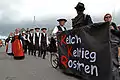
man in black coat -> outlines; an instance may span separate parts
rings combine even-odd
[[[77,28],[88,25],[93,23],[91,18],[90,15],[87,15],[83,13],[85,9],[84,4],[80,2],[79,2],[75,8],[76,10],[78,15],[74,18],[72,20],[72,26],[73,28]]]
[[[34,56],[36,56],[36,52],[37,50],[39,55],[40,53],[40,35],[41,35],[39,31],[41,29],[39,28],[35,28],[36,31],[35,32],[33,38],[34,51]]]
[[[23,45],[24,53],[27,53],[27,44],[28,46],[27,41],[27,36],[25,31],[22,32],[23,41]]]
[[[29,41],[28,48],[28,53],[30,56],[30,52],[32,56],[33,54],[34,49],[33,42],[34,29],[30,29],[30,33],[28,35],[28,43]]]
[[[46,56],[47,47],[49,43],[48,38],[46,31],[48,29],[45,28],[40,29],[42,30],[42,32],[40,38],[41,51],[41,55],[38,56],[41,56],[44,60]]]
[[[28,50],[29,45],[28,36],[30,32],[28,29],[26,32],[26,40],[27,38],[26,42],[27,52],[29,49]]]

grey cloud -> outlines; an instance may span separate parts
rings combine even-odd
[[[8,33],[15,30],[15,28],[32,28],[34,25],[32,21],[21,21],[23,22],[15,23],[1,23],[0,26],[1,27],[3,28],[1,29],[0,30],[1,33],[0,34],[4,35],[8,35]],[[41,20],[40,22],[40,20],[36,20],[36,24],[41,28],[42,27],[46,27],[50,29],[52,29],[57,25],[58,25],[57,21],[55,21],[59,18],[55,17],[52,17],[54,18],[49,18],[45,20]],[[102,22],[103,20],[103,16],[105,15],[101,15],[99,16],[91,16],[94,22]],[[66,24],[67,29],[70,29],[72,24],[71,23],[71,18],[73,17],[68,17],[70,16],[66,17],[66,18],[68,21]],[[120,18],[118,18],[117,18],[115,22],[118,24],[120,24]],[[115,15],[118,16],[119,17],[119,15]]]
[[[19,11],[13,9],[13,7],[17,7],[13,5],[20,5],[21,4],[21,0],[0,0],[0,11],[1,13],[0,18],[1,16],[0,22],[10,22],[14,20],[16,20],[14,19],[18,17],[16,16],[19,16]]]
[[[15,10],[12,8],[11,7],[11,6],[16,5],[20,5],[22,4],[22,0],[0,0],[0,14],[1,12],[0,17],[1,17],[0,20],[0,34],[3,35],[8,35],[9,32],[14,31],[15,28],[30,28],[34,26],[32,21],[24,21],[18,22],[14,21],[19,17],[17,16],[20,16],[19,10]],[[58,24],[56,20],[60,17],[56,17],[54,16],[50,18],[45,17],[47,18],[44,20],[37,20],[36,23],[39,27],[44,27],[51,28],[51,29]],[[94,22],[99,22],[103,21],[103,16],[105,15],[93,15],[95,16],[91,16]],[[66,25],[68,29],[71,28],[71,21],[72,17],[70,17],[70,15],[65,16],[66,15],[64,15],[66,18],[68,21],[66,24]],[[116,17],[115,22],[118,24],[120,24],[120,15],[119,17],[120,12],[118,12],[117,14],[116,12]]]
[[[114,19],[117,24],[120,25],[120,11],[118,12],[113,16],[115,16]]]

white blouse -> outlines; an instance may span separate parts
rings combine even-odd
[[[58,32],[58,27],[56,27],[58,26],[54,27],[52,34],[54,35],[55,34]],[[64,26],[60,26],[62,29],[62,31],[65,31]]]

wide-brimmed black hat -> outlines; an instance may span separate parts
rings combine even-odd
[[[27,33],[31,31],[26,31],[26,33]]]
[[[31,31],[35,29],[31,28],[30,31]]]
[[[84,11],[85,9],[85,7],[83,3],[79,2],[78,3],[75,8],[77,10]]]
[[[59,19],[57,20],[58,22],[63,21],[67,22],[67,20],[65,19]]]
[[[47,30],[47,28],[43,28],[40,30]]]
[[[39,29],[39,30],[41,29],[37,27],[36,29],[35,27],[35,30]]]

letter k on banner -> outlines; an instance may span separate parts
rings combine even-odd
[[[61,36],[61,45],[64,44],[66,44],[65,39],[66,39],[66,35],[62,35],[64,36]]]

